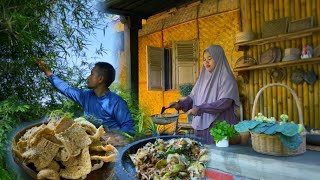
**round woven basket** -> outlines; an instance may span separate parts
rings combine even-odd
[[[302,142],[298,148],[294,150],[289,149],[284,146],[277,136],[273,135],[261,134],[251,132],[252,142],[252,146],[255,151],[264,154],[276,156],[292,156],[302,154],[306,151],[306,134],[305,132],[301,133]],[[291,88],[286,85],[279,83],[274,83],[267,85],[260,89],[260,90],[257,94],[254,101],[252,113],[252,118],[253,120],[256,113],[255,110],[257,105],[258,99],[262,92],[269,87],[276,86],[280,86],[284,87],[291,92],[296,102],[298,110],[299,118],[299,123],[303,125],[303,115],[301,107],[300,102],[296,93]]]
[[[252,32],[238,32],[236,35],[236,43],[245,42],[250,41],[255,39],[255,34]]]

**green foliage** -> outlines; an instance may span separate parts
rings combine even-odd
[[[235,130],[233,125],[229,124],[224,120],[225,121],[217,121],[214,126],[210,129],[210,133],[213,137],[215,142],[219,142],[220,141],[226,137],[229,139],[238,135],[238,134]]]
[[[138,102],[137,102],[132,98],[131,97],[132,93],[130,90],[126,89],[118,83],[114,83],[110,86],[110,90],[114,92],[120,96],[127,102],[129,110],[134,121],[136,130],[133,138],[132,136],[131,136],[127,134],[126,136],[132,139],[138,139],[142,136],[143,136],[147,133],[146,126],[148,126],[149,121],[148,118],[148,113],[146,110],[146,108],[144,108],[137,106]],[[153,129],[156,127],[152,126]]]
[[[3,167],[5,167],[5,165],[4,161],[8,143],[7,141],[8,135],[11,131],[21,120],[22,119],[26,119],[30,118],[29,112],[31,111],[30,106],[20,101],[15,97],[10,97],[3,101],[0,101],[0,143],[0,171],[2,171],[0,177],[0,179],[7,179],[8,175],[8,174]]]
[[[95,35],[94,29],[105,30],[107,23],[106,21],[113,16],[98,12],[94,5],[97,1],[85,0],[56,0],[52,1],[36,0],[2,0],[0,3],[0,68],[0,101],[12,95],[17,96],[26,103],[41,106],[60,106],[66,98],[49,85],[48,81],[43,76],[36,66],[35,61],[37,57],[42,58],[55,73],[60,77],[75,87],[83,87],[86,81],[86,75],[91,65],[87,63],[87,58],[93,58],[86,55],[84,51],[90,42],[87,37]],[[106,50],[101,46],[96,51],[97,55],[105,54]],[[76,62],[67,61],[71,57]]]
[[[3,180],[11,180],[12,179],[7,171],[5,170],[0,166],[0,179]]]
[[[184,97],[188,96],[191,92],[193,87],[193,84],[189,83],[184,83],[186,84],[183,84],[179,86],[179,90],[180,94]]]

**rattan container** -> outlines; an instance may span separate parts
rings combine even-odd
[[[296,48],[289,48],[285,49],[285,51],[284,56],[282,60],[283,61],[288,61],[300,59],[301,51],[300,49]]]
[[[302,154],[306,151],[306,133],[304,132],[300,134],[301,138],[302,138],[302,142],[298,148],[294,150],[289,149],[282,144],[282,143],[277,136],[273,135],[261,134],[251,132],[252,142],[252,146],[255,151],[264,154],[276,156],[292,156]],[[253,120],[256,113],[255,110],[257,105],[260,94],[266,89],[273,86],[280,86],[284,87],[291,92],[296,102],[298,109],[299,119],[299,123],[303,125],[303,115],[301,106],[297,95],[289,86],[279,83],[275,83],[264,86],[260,91],[257,94],[254,101],[252,113],[252,118]]]
[[[255,34],[252,32],[238,32],[236,35],[236,43],[245,42],[250,41],[255,39]]]

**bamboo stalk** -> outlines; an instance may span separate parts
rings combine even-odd
[[[247,14],[247,18],[249,23],[248,27],[250,32],[251,30],[252,32],[252,22],[251,11],[252,7],[250,7],[251,1],[255,1],[253,0],[247,0],[248,5]]]
[[[299,18],[303,18],[306,17],[306,0],[301,0],[301,5],[300,3],[301,7],[301,17]]]
[[[250,71],[249,80],[249,99],[250,109],[249,114],[250,116],[251,112],[252,109],[251,109],[253,106],[254,97],[255,97],[253,85],[254,77],[254,71]]]
[[[268,7],[269,13],[268,11],[269,15],[269,20],[274,20],[274,13],[273,4],[274,4],[273,0],[268,0],[268,5],[269,9]]]
[[[280,0],[276,0],[273,2],[274,12],[274,19],[279,19],[279,3],[276,1],[282,1]]]
[[[258,72],[258,92],[263,86],[263,72],[264,71],[260,70]],[[263,93],[261,98],[260,99],[260,113],[261,111],[264,115],[265,114],[264,107],[264,98],[263,94],[265,93]]]
[[[309,88],[307,83],[305,81],[302,86],[302,95],[301,100],[303,101],[301,101],[303,105],[304,122],[304,123],[309,125],[310,127],[311,123],[310,120],[309,107],[310,109],[309,104],[310,106],[309,101]],[[303,67],[304,72],[307,72],[308,70],[308,68],[305,64]]]
[[[279,5],[279,18],[285,17],[284,16],[284,5],[283,7],[284,0],[280,0],[278,1]]]
[[[264,0],[259,0],[259,5],[260,17],[259,15],[260,19],[260,30],[258,38],[259,36],[260,38],[262,37],[261,34],[263,25],[265,21],[264,5]],[[262,48],[261,50],[263,50]]]
[[[316,20],[317,18],[317,26],[320,26],[320,4],[319,0],[316,1],[316,5],[317,9],[316,7],[317,11],[316,15],[317,14],[316,18],[317,16]],[[318,39],[318,43],[320,43],[320,32],[316,33],[318,38],[316,39]]]
[[[294,18],[295,19],[300,19],[301,17],[300,12],[301,14],[301,7],[300,9],[301,6],[300,1],[302,0],[295,0],[294,7],[294,13],[291,14],[292,16],[295,15]]]
[[[285,89],[283,88],[281,89],[282,93],[282,106],[283,108],[281,113],[288,114],[288,110],[287,95],[288,91]],[[281,83],[286,84],[286,76],[282,81]],[[284,73],[287,73],[287,69],[284,69]]]
[[[306,16],[308,17],[312,15],[312,0],[307,0],[306,3]]]
[[[258,71],[260,70],[256,70],[254,71],[253,72],[254,76],[253,81],[253,95],[254,95],[258,93],[259,89],[258,88],[258,77],[259,79]],[[261,112],[260,107],[259,105],[256,110],[258,111],[256,112]],[[255,96],[251,96],[253,97]]]
[[[261,37],[257,34],[260,34],[261,32],[261,24],[260,19],[261,13],[259,7],[260,9],[260,1],[254,1],[256,2],[255,7],[255,15],[256,23],[255,28],[256,26],[256,31],[255,31],[257,35],[258,36]],[[260,49],[259,45],[257,48],[258,48],[257,50],[259,56],[259,49],[260,51],[259,47]]]
[[[298,117],[297,108],[294,106],[292,106],[293,115],[293,119],[296,123],[297,122],[299,121]],[[294,83],[292,83],[292,86],[296,93],[298,94],[298,85]],[[292,72],[297,69],[296,67],[292,67]],[[291,106],[293,101],[293,100],[291,97],[292,101],[291,99]]]
[[[312,0],[311,5],[311,16],[313,16],[313,18],[314,18],[319,19],[320,17],[317,17],[316,0]],[[312,40],[312,47],[316,47],[317,43],[318,45],[317,41],[318,37],[317,39],[317,33],[315,33],[314,35],[313,33]],[[315,19],[314,20],[314,24],[317,24],[317,22],[315,22]]]
[[[297,86],[298,92],[298,96],[300,103],[301,101],[302,107],[304,107],[303,94],[304,96],[303,91],[303,86],[304,85],[300,84]],[[299,122],[298,116],[296,119],[296,123]],[[304,122],[307,124],[309,124],[305,122],[307,122],[306,117],[305,117]],[[303,114],[305,115],[305,113]]]
[[[289,95],[287,92],[288,96],[287,94],[287,99],[288,113],[289,119],[294,120],[293,108],[292,101],[292,96],[289,92]],[[287,72],[286,77],[287,75],[286,82],[288,83],[286,83],[289,87],[293,88],[290,78],[291,72],[292,72],[292,68],[290,67],[287,68]]]
[[[272,117],[273,111],[274,110],[273,107],[273,103],[272,92],[270,88],[268,89],[266,89],[268,102],[267,111],[267,117]],[[270,70],[268,69],[264,72],[266,72],[265,77],[266,75],[267,85],[271,83],[271,80],[269,75],[267,74],[271,74],[269,72]]]
[[[309,101],[308,105],[309,107],[309,113],[310,127],[315,127],[315,116],[314,111],[315,113],[314,108],[314,96],[315,98],[314,93],[315,95],[314,90],[314,85],[309,85],[309,91],[308,95]],[[313,66],[309,65],[307,67],[308,71],[314,71]]]
[[[271,94],[272,100],[271,98],[272,104],[272,108],[271,106],[272,111],[271,115],[268,117],[272,116],[273,117],[277,117],[278,107],[279,109],[277,102],[277,88],[278,87],[274,86],[270,88],[271,90]],[[274,4],[276,4],[273,0],[269,0],[268,2],[269,8],[269,20],[272,20],[276,19],[275,16]],[[270,73],[271,75],[271,69],[266,76],[268,76],[270,79],[270,83],[272,83],[275,81],[271,78]],[[275,47],[276,45],[276,43],[270,43],[270,47]]]
[[[289,2],[291,1],[289,0],[284,0],[284,16],[286,17],[290,17],[291,10],[292,6],[290,9],[290,4],[294,4]],[[294,5],[293,8],[294,10]]]
[[[273,86],[271,90],[272,90],[272,108],[273,110],[272,117],[277,117],[279,108],[280,107],[277,103],[278,98],[276,97],[278,96],[277,91],[277,87]],[[271,73],[269,73],[268,76],[270,76],[269,74]],[[273,83],[273,81],[270,82]]]
[[[320,104],[319,106],[320,98],[319,94],[320,90],[320,83],[318,79],[315,84],[315,88],[314,90],[315,94],[315,98],[313,99],[315,99],[314,103],[315,109],[315,128],[320,128]],[[320,65],[317,65],[315,69],[315,71],[319,76],[320,72]]]
[[[269,12],[268,8],[269,10],[268,2],[269,1],[265,0],[263,6],[264,18],[264,22],[267,21],[271,20],[270,19],[269,16]]]
[[[267,93],[265,90],[263,93],[263,97],[264,101],[263,102],[263,106],[264,114],[267,115],[268,113],[268,98]],[[263,76],[262,83],[263,81],[263,86],[267,85],[267,80],[266,75],[265,75],[267,71],[266,70],[262,70]]]

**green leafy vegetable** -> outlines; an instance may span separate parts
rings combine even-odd
[[[214,140],[214,141],[218,142],[225,138],[226,137],[228,139],[238,135],[238,134],[234,128],[234,126],[230,124],[229,124],[225,121],[217,121],[215,125],[210,129],[210,134],[213,136]]]

